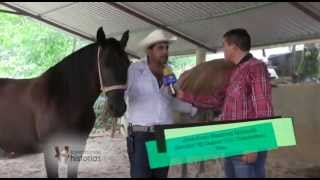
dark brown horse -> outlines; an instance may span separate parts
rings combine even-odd
[[[86,144],[86,141],[95,123],[95,115],[93,106],[102,89],[107,91],[108,103],[111,113],[115,117],[119,117],[123,115],[126,110],[124,98],[124,88],[120,85],[125,85],[127,80],[127,70],[130,63],[127,55],[124,50],[129,37],[129,31],[125,32],[120,41],[113,38],[106,39],[105,35],[101,27],[97,33],[97,41],[77,51],[66,57],[59,63],[37,78],[21,80],[5,79],[0,79],[0,148],[6,152],[19,154],[44,152],[46,169],[48,177],[58,177],[58,161],[55,157],[57,148],[63,149],[66,145],[72,151],[83,152]],[[80,161],[73,161],[69,160],[68,177],[77,177],[78,166]]]

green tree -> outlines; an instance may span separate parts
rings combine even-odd
[[[186,70],[191,68],[196,65],[196,56],[194,55],[185,55],[181,56],[173,56],[169,58],[168,64],[172,67],[175,74],[177,78]]]
[[[298,71],[299,75],[303,78],[310,77],[318,77],[319,75],[320,59],[319,54],[319,50],[316,45],[317,44],[307,44],[309,45],[305,45],[305,46],[302,63],[301,64],[298,69]]]
[[[2,13],[0,13],[0,77],[19,78],[29,78],[39,76],[50,67],[54,65],[60,61],[74,50],[74,41],[75,37],[73,37],[47,25],[34,20],[28,17]],[[77,38],[77,42],[79,41],[81,45],[87,45],[89,42]]]

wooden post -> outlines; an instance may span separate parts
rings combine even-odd
[[[290,63],[291,67],[289,68],[291,68],[290,73],[292,77],[294,77],[296,73],[296,58],[297,60],[296,55],[296,45],[293,45],[292,48],[291,52],[292,54],[290,61],[291,59],[291,65]]]

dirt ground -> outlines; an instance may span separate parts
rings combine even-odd
[[[128,158],[126,150],[126,142],[124,137],[120,133],[116,133],[115,137],[111,139],[109,131],[103,136],[94,137],[88,140],[86,151],[100,151],[103,157],[103,160],[99,162],[81,162],[79,169],[79,177],[85,178],[86,177],[96,178],[107,177],[130,177]],[[39,178],[46,177],[43,154],[35,154],[20,157],[15,159],[0,158],[0,178]],[[280,161],[277,153],[271,152],[267,164],[267,177],[290,177],[294,178],[301,177],[320,177],[320,168],[312,164],[308,163],[297,162],[293,160]],[[224,177],[223,170],[223,164],[222,160],[212,160],[203,163],[203,172],[199,172],[200,163],[196,163],[189,165],[188,164],[186,177]],[[169,177],[181,177],[181,173],[182,169],[181,166],[175,166],[170,168]]]
[[[87,144],[86,151],[97,151],[101,152],[103,160],[98,162],[90,161],[85,162],[81,162],[79,168],[78,177],[84,178],[87,177],[97,178],[100,177],[130,177],[129,170],[128,155],[127,157],[125,137],[124,139],[118,132],[114,138],[110,138],[110,133],[106,132],[104,136],[100,136],[88,139]],[[35,154],[33,155],[28,155],[24,156],[14,159],[0,159],[0,178],[17,178],[21,177],[30,178],[38,178],[47,177],[44,165],[44,158],[43,154]]]

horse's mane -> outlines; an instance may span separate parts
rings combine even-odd
[[[86,94],[88,90],[89,83],[92,83],[92,75],[90,78],[89,74],[93,74],[94,66],[96,66],[97,50],[97,44],[94,43],[84,47],[73,53],[64,58],[61,62],[54,66],[49,69],[43,76],[46,76],[48,79],[48,90],[49,96],[55,99],[62,101],[66,100],[70,100],[70,98],[76,98]]]
[[[93,43],[75,52],[64,58],[61,62],[54,66],[49,69],[43,76],[46,76],[48,79],[48,92],[50,97],[59,101],[59,104],[65,104],[66,102],[79,103],[81,98],[90,98],[86,96],[93,92],[92,91],[94,87],[99,88],[99,82],[94,80],[98,80],[97,66],[98,43]],[[123,58],[120,58],[127,54],[123,51],[118,51],[121,49],[120,44],[115,38],[106,39],[102,46],[105,49],[113,53],[107,53],[108,57],[102,57],[107,59],[107,62],[101,61],[107,66],[113,68],[113,72],[117,81],[121,83],[126,80],[127,74],[127,70],[122,66],[124,65]],[[95,101],[95,99],[90,99],[90,101]]]

